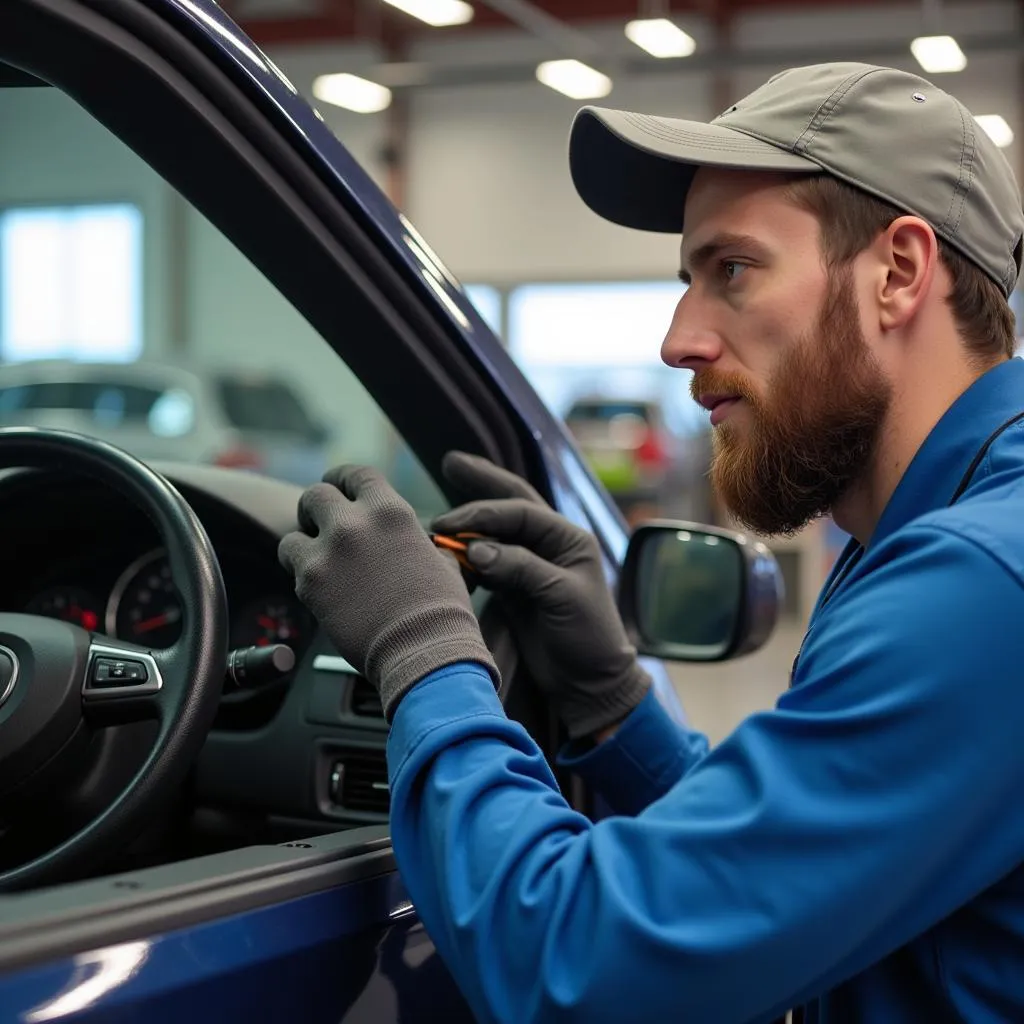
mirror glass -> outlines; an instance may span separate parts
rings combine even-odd
[[[737,544],[728,538],[689,529],[665,529],[649,532],[639,553],[636,587],[636,625],[646,643],[678,645],[688,649],[685,653],[700,659],[720,658],[734,640],[742,608],[744,572],[743,556]]]

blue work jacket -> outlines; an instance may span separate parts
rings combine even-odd
[[[401,701],[388,743],[394,850],[408,890],[429,932],[481,1022],[765,1022],[803,1005],[808,1023],[1024,1022],[1024,420],[1009,426],[975,459],[997,428],[1024,409],[1024,362],[1014,359],[986,373],[944,414],[908,467],[865,550],[851,543],[819,598],[788,688],[772,710],[754,714],[716,747],[674,723],[650,694],[609,741],[586,751],[566,749],[560,757],[613,805],[615,815],[594,823],[567,805],[539,749],[521,726],[506,717],[486,672],[474,663],[449,666],[424,679]]]

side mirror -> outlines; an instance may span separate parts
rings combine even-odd
[[[620,579],[619,609],[630,638],[641,654],[672,660],[698,662],[722,661],[755,651],[767,641],[775,626],[784,593],[782,577],[776,558],[764,544],[737,532],[685,522],[659,521],[640,525],[631,536]]]

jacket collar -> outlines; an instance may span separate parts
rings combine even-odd
[[[868,546],[875,546],[912,520],[948,505],[978,452],[993,433],[1008,420],[1024,410],[1024,360],[1014,358],[998,365],[981,376],[954,402],[931,431],[911,461],[884,510]]]
[[[884,510],[868,546],[874,546],[920,516],[948,505],[979,451],[996,430],[1024,409],[1024,360],[1015,358],[998,365],[980,377],[954,402],[931,431],[911,461]],[[816,603],[812,619],[859,560],[865,549],[852,538],[834,564]]]

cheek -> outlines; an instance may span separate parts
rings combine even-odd
[[[782,357],[806,336],[808,328],[790,307],[779,309],[773,304],[751,303],[732,317],[726,331],[729,347],[740,366],[749,373],[763,392],[772,371]]]

